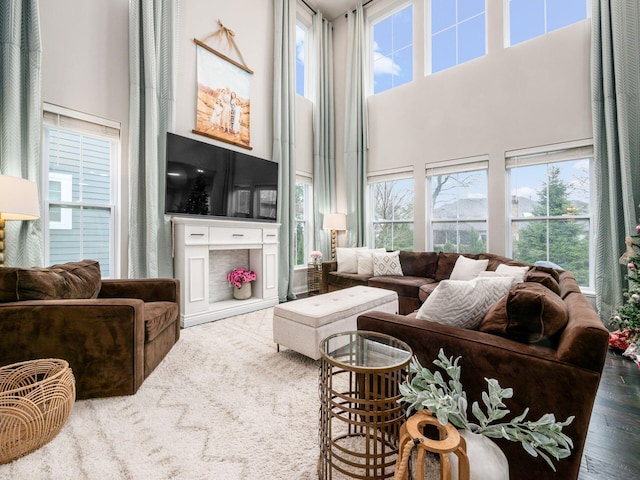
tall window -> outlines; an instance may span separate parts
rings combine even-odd
[[[515,155],[507,158],[511,199],[509,212],[512,258],[528,263],[549,262],[572,272],[581,286],[589,287],[593,286],[591,230],[592,226],[590,176],[592,157],[592,146],[533,154]]]
[[[373,92],[376,94],[400,85],[410,82],[413,78],[413,5],[408,5],[372,23],[373,53]]]
[[[295,224],[296,224],[294,243],[295,261],[294,266],[302,266],[306,265],[313,242],[313,230],[311,226],[311,217],[312,213],[311,204],[311,179],[306,177],[298,177],[296,184]]]
[[[45,207],[45,260],[47,264],[55,264],[84,259],[93,259],[99,261],[103,278],[114,277],[115,254],[114,216],[115,212],[114,187],[114,175],[119,144],[119,124],[52,106],[45,106],[44,123]]]
[[[587,0],[508,0],[509,22],[509,44],[514,45],[577,22],[587,18]]]
[[[298,95],[305,96],[306,92],[306,60],[308,57],[308,36],[309,30],[307,26],[298,20],[296,23],[296,92]]]
[[[485,55],[486,51],[486,23],[485,0],[431,0],[430,30],[431,46],[431,72],[434,73]]]
[[[389,250],[413,250],[414,234],[414,187],[412,178],[369,182],[370,201],[371,237],[371,248],[385,248]]]
[[[470,159],[457,165],[447,162],[430,166],[427,170],[427,195],[430,232],[428,242],[431,250],[436,251],[468,253],[477,253],[487,251],[488,232],[487,227],[488,204],[487,199],[487,175],[488,159]]]

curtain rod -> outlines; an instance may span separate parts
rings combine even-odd
[[[317,11],[310,5],[304,0],[301,0],[304,5],[315,14],[317,14]]]
[[[362,6],[364,7],[370,3],[374,1],[375,0],[366,0],[368,1],[364,2]],[[353,8],[352,13],[354,13],[358,10],[354,9]],[[349,13],[345,13],[345,18],[347,18],[348,14]]]

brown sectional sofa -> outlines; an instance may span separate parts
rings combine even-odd
[[[462,381],[470,406],[475,400],[483,405],[481,393],[487,390],[486,378],[496,378],[503,388],[513,387],[513,397],[505,402],[511,413],[505,420],[517,416],[529,407],[528,420],[537,420],[545,413],[553,413],[559,421],[575,415],[575,420],[563,430],[574,442],[573,452],[568,458],[554,461],[557,471],[553,471],[543,459],[531,457],[519,444],[500,439],[495,440],[508,457],[511,478],[522,480],[577,480],[591,414],[608,348],[608,333],[589,301],[582,293],[572,273],[567,271],[540,272],[532,270],[530,281],[545,284],[545,277],[551,276],[556,280],[545,285],[551,290],[547,296],[560,303],[566,314],[566,325],[556,333],[540,341],[529,330],[523,335],[509,335],[508,325],[502,329],[496,327],[497,318],[508,315],[509,310],[515,316],[528,314],[527,309],[510,308],[511,296],[505,297],[488,312],[478,330],[466,329],[416,318],[414,311],[444,278],[448,279],[458,254],[400,252],[400,260],[406,277],[366,277],[335,272],[335,261],[323,264],[323,291],[329,291],[359,284],[395,289],[401,299],[401,309],[405,314],[392,314],[374,311],[358,316],[358,329],[388,334],[406,342],[423,365],[431,369],[435,368],[432,363],[442,348],[447,356],[461,357]],[[495,270],[499,264],[522,265],[505,257],[489,254],[468,255],[474,259],[489,258],[488,270]],[[531,315],[542,317],[549,314],[542,308],[531,308]],[[541,288],[538,283],[532,290],[538,292]],[[537,325],[544,330],[543,320]]]
[[[416,311],[441,280],[448,279],[460,254],[444,252],[418,252],[400,251],[399,258],[404,276],[381,276],[361,275],[350,273],[338,273],[337,268],[337,261],[322,262],[321,294],[358,285],[365,285],[397,291],[399,302],[399,314],[408,314]],[[489,259],[487,270],[495,270],[500,264],[515,265],[527,265],[503,256],[487,253],[461,255],[472,259]]]

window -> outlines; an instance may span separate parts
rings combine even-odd
[[[371,248],[385,248],[389,250],[413,250],[414,236],[414,195],[413,178],[402,178],[369,183],[371,230]]]
[[[307,262],[313,241],[313,229],[311,225],[312,212],[311,203],[311,179],[307,177],[298,177],[296,184],[296,193],[295,218],[296,226],[294,240],[294,266],[305,266]]]
[[[299,21],[296,24],[296,93],[299,95],[304,97],[306,93],[306,60],[308,57],[308,34],[309,30],[307,26]]]
[[[487,252],[487,227],[488,205],[487,199],[488,183],[487,171],[488,165],[487,157],[475,157],[453,162],[449,161],[430,165],[427,169],[427,210],[430,219],[428,241],[431,250],[436,251],[467,253]]]
[[[45,170],[45,260],[48,265],[90,258],[100,261],[101,273],[104,278],[114,277],[114,255],[115,241],[114,224],[114,175],[119,144],[119,124],[76,113],[59,107],[46,105],[44,113],[44,147],[43,151]]]
[[[564,269],[572,271],[581,287],[593,286],[593,248],[590,241],[592,234],[590,175],[593,152],[591,146],[538,153],[514,155],[507,158],[510,192],[510,209],[509,214],[512,258],[528,263],[550,262]]]
[[[409,82],[413,80],[413,8],[411,4],[403,7],[399,10],[376,21],[372,24],[373,50],[373,92],[376,94]]]
[[[486,55],[486,23],[485,0],[431,0],[430,32],[431,46],[431,72],[435,73],[482,56]]]
[[[508,0],[509,20],[509,44],[514,45],[577,22],[587,18],[587,0]]]

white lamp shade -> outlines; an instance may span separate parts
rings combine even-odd
[[[7,220],[34,220],[40,218],[39,204],[37,186],[35,182],[12,176],[0,175],[0,219]]]
[[[342,231],[346,230],[346,214],[334,213],[332,214],[325,214],[323,221],[323,229],[330,230],[342,230]]]

